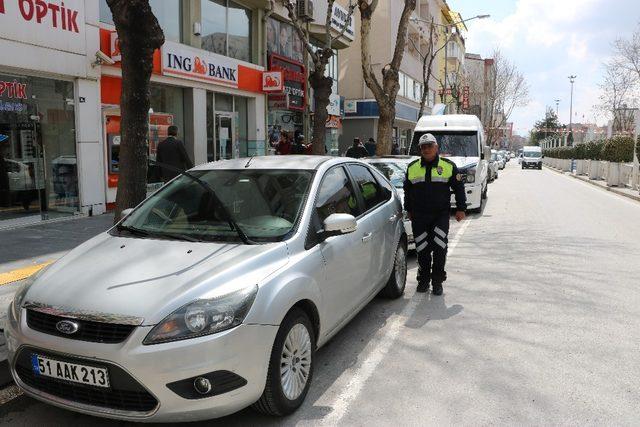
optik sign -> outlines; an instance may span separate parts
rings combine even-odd
[[[182,78],[199,81],[203,81],[238,88],[238,62],[230,58],[202,50],[191,48],[175,43],[167,41],[162,48],[162,74]]]
[[[63,51],[84,54],[85,50],[85,31],[84,1],[80,0],[0,0],[0,37],[20,42],[38,46],[58,49]]]

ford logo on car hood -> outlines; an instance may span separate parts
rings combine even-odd
[[[80,325],[76,322],[67,320],[61,320],[63,321],[59,321],[56,325],[56,329],[60,332],[68,335],[73,334],[78,331]]]

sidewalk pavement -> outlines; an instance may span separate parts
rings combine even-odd
[[[640,193],[636,190],[631,189],[626,187],[613,187],[607,185],[606,181],[602,180],[595,180],[591,179],[587,176],[579,175],[574,174],[576,173],[565,172],[561,170],[545,165],[544,166],[549,169],[553,171],[579,180],[601,188],[602,189],[640,202]]]
[[[0,240],[2,244],[0,248],[0,332],[4,329],[7,308],[12,299],[14,294],[24,279],[46,265],[60,258],[72,249],[85,241],[110,228],[113,223],[113,214],[106,214],[92,217],[82,217],[77,219],[61,222],[42,223],[26,227],[0,230]],[[8,371],[6,367],[6,346],[4,335],[0,333],[0,386],[6,384]]]

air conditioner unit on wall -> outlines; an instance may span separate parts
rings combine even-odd
[[[297,6],[297,14],[298,18],[303,20],[312,21],[313,17],[314,9],[313,0],[297,0],[296,4]]]

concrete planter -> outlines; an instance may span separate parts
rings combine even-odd
[[[599,161],[591,160],[590,162],[589,175],[589,179],[595,180],[599,179],[600,167],[600,163]]]
[[[597,179],[601,179],[607,181],[608,177],[609,167],[609,161],[600,161],[600,165],[599,178]]]
[[[580,175],[584,174],[585,160],[579,160],[581,159],[577,160],[576,161],[576,175]]]
[[[620,182],[621,168],[621,164],[614,162],[609,162],[606,181],[608,186],[619,186]]]
[[[591,165],[592,160],[584,160],[584,164],[583,175],[589,176],[589,173]]]
[[[570,159],[563,159],[562,164],[562,171],[565,172],[571,172],[572,160]]]

